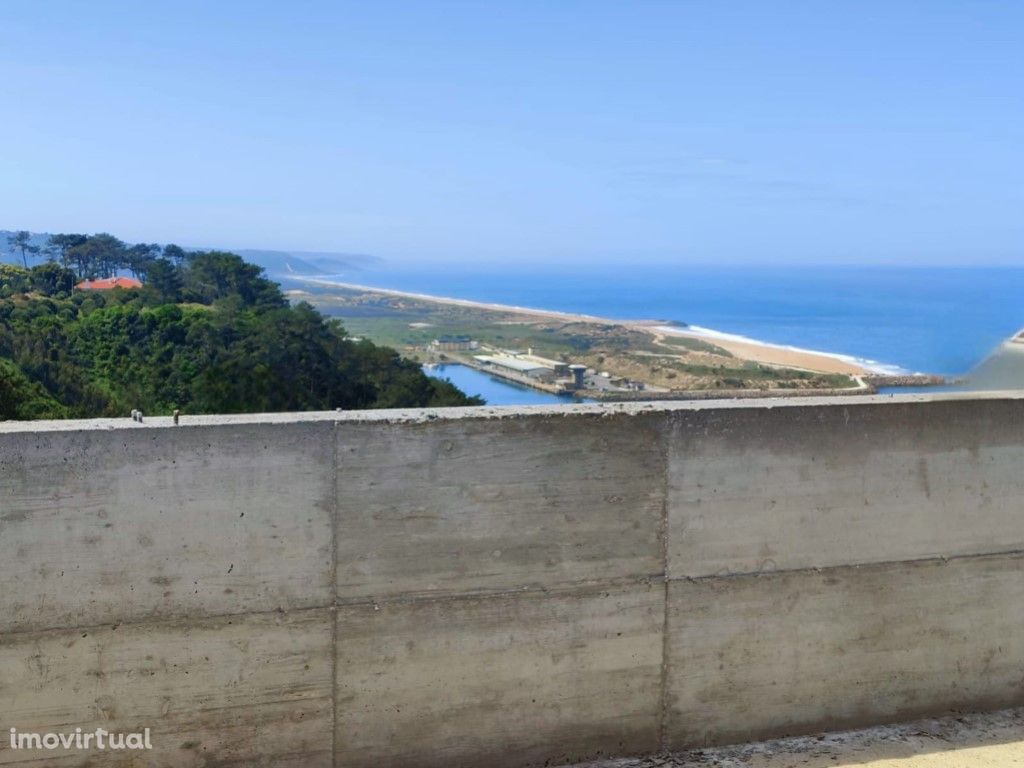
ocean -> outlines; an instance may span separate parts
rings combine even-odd
[[[589,314],[616,319],[657,319],[680,322],[773,343],[841,354],[902,371],[958,375],[970,370],[1004,339],[1024,327],[1024,268],[916,267],[733,266],[599,265],[585,267],[492,265],[482,266],[420,266],[385,264],[377,268],[354,270],[335,278],[368,285],[466,299]]]
[[[385,263],[378,267],[350,271],[334,279],[369,285],[474,300],[595,315],[615,319],[656,319],[675,322],[772,343],[849,356],[880,370],[958,375],[968,372],[1002,341],[1024,326],[1024,268],[1005,267],[788,266],[705,266],[622,264],[524,266],[518,265],[411,265]]]

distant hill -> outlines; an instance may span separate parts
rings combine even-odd
[[[327,275],[335,275],[367,268],[382,262],[378,257],[360,254],[323,252],[286,251],[243,249],[235,249],[231,251],[237,253],[248,261],[264,268],[270,276],[277,277]]]
[[[219,249],[239,254],[247,261],[264,268],[269,276],[279,278],[294,276],[338,275],[367,268],[379,264],[382,260],[371,255],[333,252],[288,251],[253,249],[234,249],[214,246]],[[22,264],[21,254],[11,250],[7,238],[15,233],[10,230],[0,230],[0,262]],[[51,233],[32,233],[30,244],[44,248]],[[185,246],[186,250],[208,250],[210,247],[196,248]]]

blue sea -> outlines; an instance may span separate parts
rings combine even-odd
[[[682,323],[777,344],[846,355],[883,370],[959,375],[969,371],[1003,340],[1024,327],[1024,268],[1004,267],[786,266],[702,266],[625,264],[584,266],[574,265],[435,265],[430,267],[386,263],[381,266],[338,275],[335,279],[373,286],[512,305],[589,314],[616,319],[655,319]]]

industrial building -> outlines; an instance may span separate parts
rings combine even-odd
[[[553,369],[549,366],[538,362],[530,356],[524,355],[501,354],[479,355],[473,357],[486,368],[497,373],[510,373],[537,379],[543,381],[553,382],[555,378]]]
[[[469,336],[461,335],[456,336],[443,336],[433,340],[429,345],[433,350],[446,351],[455,351],[474,350],[478,348],[479,344]]]
[[[580,364],[573,364],[568,366],[572,379],[573,389],[583,389],[585,386],[585,375],[587,370],[587,366]]]
[[[504,350],[491,355],[478,355],[473,358],[483,367],[499,375],[507,375],[511,378],[526,377],[542,382],[561,386],[565,390],[576,390],[584,388],[586,366],[570,364],[566,362],[542,357],[534,354],[531,348],[526,353]]]

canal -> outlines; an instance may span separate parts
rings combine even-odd
[[[468,395],[479,395],[490,405],[526,405],[563,404],[576,402],[571,395],[557,395],[537,390],[502,379],[466,366],[457,364],[424,365],[424,371],[431,376],[448,380]]]

